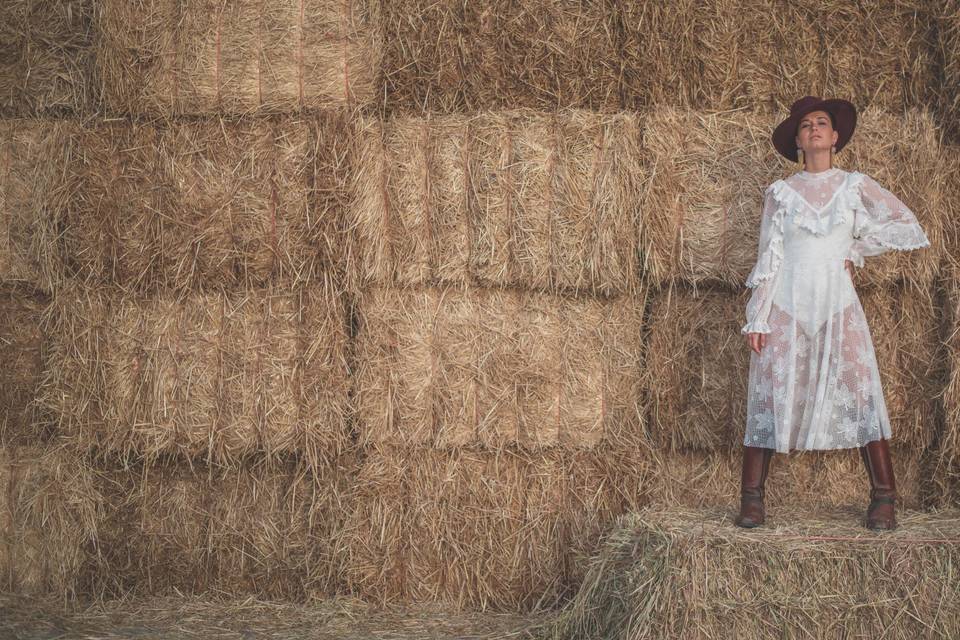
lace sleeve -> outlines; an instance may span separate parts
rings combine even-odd
[[[783,254],[783,242],[782,213],[774,196],[774,189],[768,188],[765,194],[760,229],[757,260],[746,281],[746,286],[753,289],[746,308],[747,323],[741,329],[741,334],[756,333],[771,333],[767,321],[770,311]]]
[[[856,207],[854,215],[853,235],[855,239],[847,256],[858,268],[863,266],[865,257],[876,256],[891,250],[912,250],[929,246],[930,242],[914,215],[903,202],[868,176],[863,175],[860,186],[860,198],[862,206]]]

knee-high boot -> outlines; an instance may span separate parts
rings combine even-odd
[[[871,529],[882,530],[896,529],[895,511],[896,489],[893,469],[887,440],[882,439],[871,442],[860,448],[860,453],[867,471],[871,488],[870,495],[871,500],[866,515],[866,527]]]
[[[774,452],[773,449],[760,447],[744,446],[743,462],[741,484],[741,497],[740,512],[735,521],[736,526],[748,528],[756,527],[763,524],[765,520],[765,512],[764,503],[765,491],[764,487],[769,468],[770,460]]]

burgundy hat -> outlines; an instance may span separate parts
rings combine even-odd
[[[848,143],[856,127],[857,115],[856,109],[853,104],[848,101],[840,99],[824,99],[812,96],[806,96],[794,102],[791,107],[790,116],[776,127],[772,135],[773,144],[779,153],[793,162],[797,162],[797,150],[795,138],[800,120],[803,116],[814,111],[822,110],[832,114],[834,128],[838,133],[838,139],[835,148],[838,152]]]

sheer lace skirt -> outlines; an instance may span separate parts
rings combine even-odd
[[[853,448],[881,438],[890,438],[891,432],[872,340],[860,301],[841,261],[812,270],[801,267],[787,270],[769,314],[770,332],[759,355],[751,350],[748,379],[747,417],[744,444],[775,449],[781,452],[792,450]]]

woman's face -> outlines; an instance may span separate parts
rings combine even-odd
[[[819,150],[829,150],[838,141],[838,132],[833,128],[831,119],[827,112],[821,110],[811,112],[802,117],[798,125],[796,140],[797,147],[803,150],[805,154]]]

